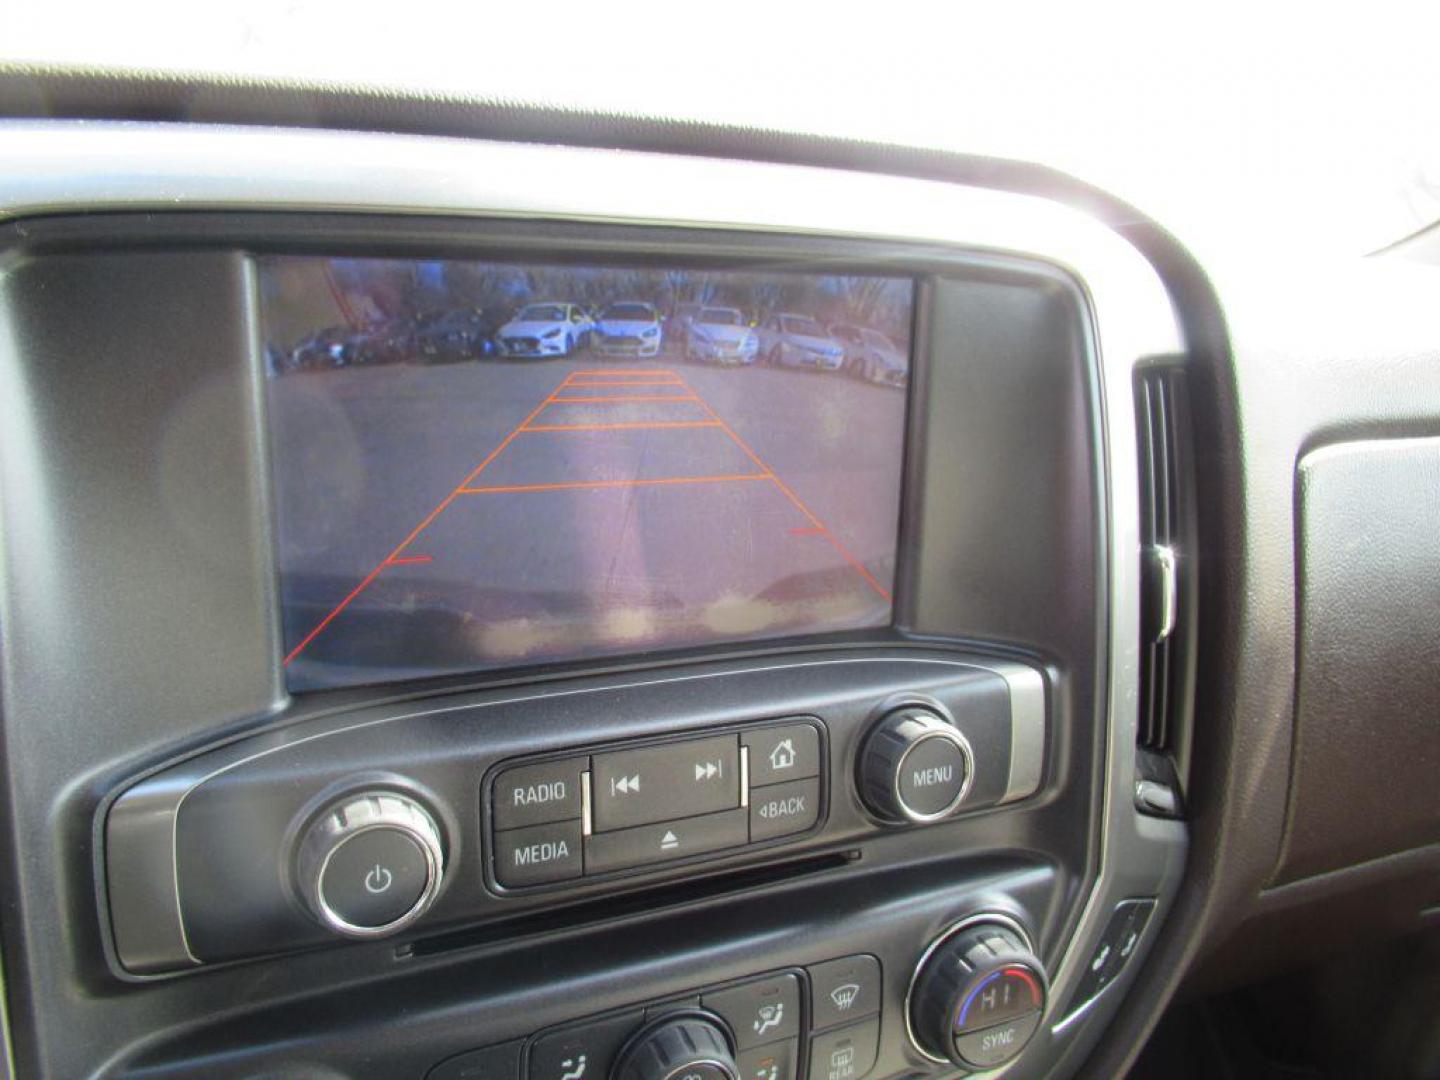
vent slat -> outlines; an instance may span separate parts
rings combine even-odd
[[[1142,546],[1142,633],[1140,699],[1137,738],[1142,747],[1162,753],[1171,748],[1174,695],[1174,643],[1170,636],[1156,642],[1156,614],[1161,608],[1161,598],[1156,594],[1162,584],[1155,571],[1153,552],[1160,547],[1174,549],[1180,536],[1179,473],[1176,438],[1174,373],[1162,370],[1141,372],[1136,385],[1137,428],[1140,472],[1140,538]]]

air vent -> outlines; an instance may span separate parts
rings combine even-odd
[[[1138,741],[1142,748],[1164,755],[1175,751],[1176,719],[1182,683],[1177,661],[1181,570],[1180,561],[1185,558],[1185,505],[1179,437],[1182,384],[1179,370],[1155,367],[1139,373],[1136,385],[1140,475],[1140,535],[1142,566],[1142,615],[1141,666]]]

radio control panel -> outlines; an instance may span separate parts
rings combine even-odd
[[[822,821],[822,778],[828,774],[827,742],[819,719],[797,718],[720,734],[596,750],[592,753],[505,765],[487,781],[491,861],[488,868],[497,889],[510,890],[623,873],[728,850],[769,843],[814,830]]]
[[[103,811],[109,924],[117,967],[129,975],[150,975],[351,939],[444,934],[555,905],[600,904],[615,893],[658,886],[692,889],[777,859],[854,856],[858,846],[900,830],[930,828],[1030,796],[1041,787],[1048,738],[1045,679],[1031,666],[950,654],[879,651],[782,663],[759,661],[676,670],[663,679],[615,676],[331,713],[191,759],[129,787]]]

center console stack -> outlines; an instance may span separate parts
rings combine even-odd
[[[93,881],[76,890],[95,929],[92,982],[153,1009],[147,1032],[116,1051],[113,1075],[261,1075],[325,1061],[328,1075],[529,1080],[852,1080],[982,1073],[1045,1076],[1083,1061],[1164,917],[1184,861],[1182,823],[1137,801],[1141,648],[1155,643],[1142,592],[1141,473],[1135,394],[1171,339],[1136,327],[1174,324],[1134,253],[1100,226],[1071,221],[1053,246],[1025,227],[1030,204],[996,199],[981,243],[931,217],[931,234],[877,225],[721,227],[724,183],[673,222],[625,223],[597,214],[413,213],[431,177],[482,177],[503,187],[511,153],[590,163],[590,152],[420,142],[426,149],[375,167],[394,183],[337,210],[247,207],[37,217],[7,242],[24,257],[7,273],[5,302],[27,327],[18,355],[36,417],[34,454],[71,470],[76,501],[45,502],[49,531],[106,553],[87,573],[111,591],[75,625],[131,641],[138,678],[126,710],[155,719],[81,809],[94,849]],[[808,196],[867,215],[842,179],[775,172],[770,205],[809,221]],[[78,494],[103,473],[113,514],[149,523],[145,548],[112,549]],[[917,190],[916,214],[979,197]],[[154,616],[169,582],[186,597],[185,618]],[[14,532],[12,565],[51,557]],[[139,437],[145,464],[116,457]],[[106,409],[48,408],[77,396]],[[256,171],[273,153],[256,133]]]

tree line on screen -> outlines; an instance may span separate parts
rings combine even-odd
[[[534,266],[428,261],[335,260],[335,278],[346,291],[365,295],[371,308],[389,317],[428,312],[472,310],[507,314],[534,300],[568,301],[598,308],[615,301],[639,301],[653,304],[663,317],[672,315],[681,304],[695,303],[736,308],[757,324],[778,311],[808,314],[824,323],[853,323],[876,328],[901,345],[909,339],[911,281],[904,279],[849,275],[771,274],[679,269]]]

